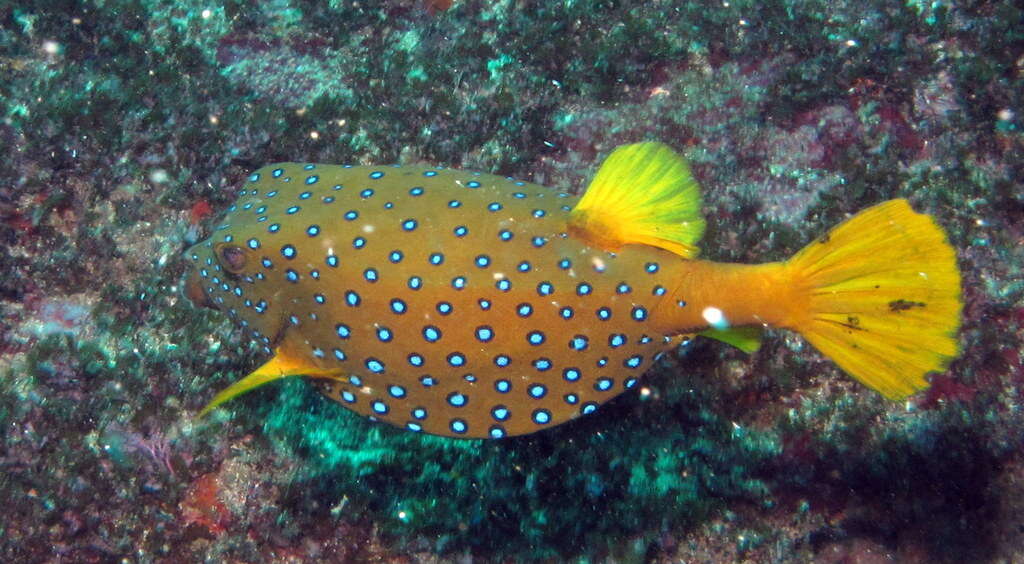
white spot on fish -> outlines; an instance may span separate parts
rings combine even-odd
[[[723,312],[718,308],[711,306],[707,306],[702,312],[702,316],[710,326],[716,329],[725,329],[729,327],[729,324]]]

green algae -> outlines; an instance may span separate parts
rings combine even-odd
[[[471,441],[420,435],[370,422],[314,394],[306,383],[291,381],[281,387],[280,397],[260,398],[258,409],[266,431],[281,456],[301,458],[303,467],[292,486],[298,492],[290,510],[297,513],[305,500],[316,500],[326,508],[345,502],[344,514],[372,516],[385,530],[404,543],[426,539],[439,551],[469,550],[534,559],[605,553],[620,549],[621,539],[639,535],[648,537],[665,528],[697,523],[728,499],[763,499],[768,489],[755,473],[779,448],[778,437],[770,431],[750,431],[736,436],[733,425],[701,407],[700,394],[672,391],[666,386],[664,400],[645,402],[634,396],[612,402],[597,415],[537,435],[498,441]],[[655,379],[660,386],[667,376]]]

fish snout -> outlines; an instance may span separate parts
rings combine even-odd
[[[210,299],[204,290],[201,278],[198,272],[193,269],[186,279],[183,290],[185,297],[189,299],[194,305],[213,309],[217,309]]]

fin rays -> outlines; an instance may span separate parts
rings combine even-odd
[[[905,200],[892,200],[867,209],[833,229],[827,236],[809,245],[786,263],[794,283],[807,291],[806,311],[796,317],[792,328],[798,331],[813,345],[855,378],[890,399],[899,399],[927,387],[926,373],[943,369],[958,352],[956,337],[962,306],[959,272],[954,253],[941,230],[929,216],[915,213]]]
[[[220,392],[198,413],[198,417],[202,417],[218,406],[234,398],[271,382],[293,376],[302,375],[311,377],[328,378],[337,376],[339,370],[327,370],[321,369],[304,360],[301,356],[292,357],[280,347],[275,352],[275,356],[256,370],[242,379],[235,382]]]
[[[570,214],[569,225],[570,232],[601,248],[615,250],[626,244],[643,244],[661,248],[686,258],[694,258],[699,251],[696,245],[705,230],[705,222],[701,215],[701,199],[698,185],[691,175],[687,163],[668,146],[653,141],[618,147],[604,162],[582,198]]]

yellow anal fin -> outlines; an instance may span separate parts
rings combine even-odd
[[[698,335],[720,341],[733,346],[748,354],[754,353],[760,349],[761,344],[764,331],[762,327],[732,327],[723,329],[708,329],[700,332]]]
[[[273,358],[245,377],[221,391],[197,414],[200,418],[218,406],[236,397],[270,382],[284,378],[299,375],[322,378],[332,378],[338,376],[338,371],[321,369],[302,357],[292,357],[278,347]]]
[[[701,215],[701,198],[698,184],[692,177],[687,162],[666,145],[654,141],[620,146],[612,152],[602,165],[581,199],[571,212],[568,225],[570,233],[597,247],[613,251],[626,244],[644,244],[664,249],[686,258],[695,257],[700,250],[696,246],[704,232],[705,222]]]

